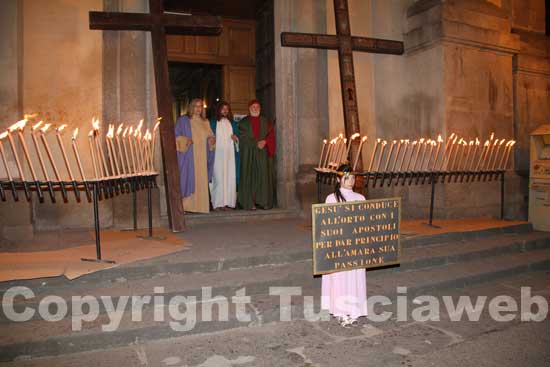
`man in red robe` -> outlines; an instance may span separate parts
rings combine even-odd
[[[239,122],[239,148],[241,160],[240,165],[240,180],[238,190],[238,202],[240,207],[244,209],[254,209],[258,208],[269,209],[274,206],[275,196],[274,173],[275,137],[274,125],[260,115],[261,107],[259,100],[252,100],[249,104],[249,115]]]

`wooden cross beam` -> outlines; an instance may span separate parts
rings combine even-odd
[[[383,54],[401,55],[405,52],[403,42],[390,40],[351,36],[348,4],[348,0],[334,0],[336,35],[301,33],[281,32],[281,39],[282,46],[292,47],[326,49],[338,50],[343,107],[345,131],[348,137],[356,133],[360,133],[360,129],[356,96],[356,92],[353,57],[353,51]],[[353,145],[354,153],[359,145],[357,139]],[[359,171],[361,168],[361,160],[359,160]]]
[[[180,190],[179,170],[177,160],[174,125],[172,113],[172,99],[169,80],[166,35],[171,34],[198,35],[218,35],[221,31],[219,19],[213,16],[194,16],[164,12],[163,0],[149,0],[150,13],[89,12],[90,29],[99,30],[120,30],[125,31],[134,30],[151,32],[158,113],[162,120],[159,128],[163,161],[164,175],[170,228],[174,231],[181,231],[185,229],[184,213]]]

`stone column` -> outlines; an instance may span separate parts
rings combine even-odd
[[[299,201],[303,209],[307,210],[310,206],[314,190],[314,182],[313,167],[317,162],[320,152],[320,143],[328,134],[326,56],[326,51],[280,47],[280,33],[285,31],[326,33],[325,10],[323,3],[311,0],[297,1],[283,0],[274,3],[275,39],[275,62],[277,133],[278,141],[277,166],[278,184],[278,203],[280,207],[289,209],[296,208]],[[302,17],[305,12],[313,16]],[[297,189],[299,193],[297,202]]]

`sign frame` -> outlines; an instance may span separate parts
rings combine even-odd
[[[387,198],[375,199],[356,201],[350,201],[335,203],[324,203],[312,204],[312,252],[313,274],[314,276],[321,275],[325,275],[343,271],[359,269],[370,269],[390,266],[399,265],[402,252],[401,243],[401,228],[402,204],[401,197],[391,197]],[[398,233],[397,244],[397,259],[398,260],[380,264],[375,264],[365,267],[358,267],[343,269],[337,269],[326,271],[317,271],[317,263],[315,253],[315,243],[317,242],[316,233],[316,219],[315,209],[318,208],[332,206],[343,206],[355,203],[369,203],[386,202],[388,201],[398,201],[397,235]]]

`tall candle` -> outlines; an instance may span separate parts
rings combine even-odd
[[[108,168],[104,151],[102,145],[102,143],[100,131],[99,120],[95,119],[92,123],[93,124],[94,132],[94,140],[95,142],[98,159],[102,168],[104,173],[104,177],[109,177],[110,175]]]
[[[327,151],[323,164],[323,168],[328,168],[328,166],[330,162],[329,160],[335,145],[335,142],[333,138],[329,143]]]
[[[429,170],[431,161],[433,157],[434,151],[434,147],[438,144],[434,141],[436,140],[430,140],[429,143],[430,148],[427,156],[427,160],[424,166],[425,168],[425,170]]]
[[[2,159],[5,167],[8,178],[9,181],[13,181],[13,179],[8,163],[5,152],[3,146],[2,140],[7,137],[8,133],[6,130],[5,132],[1,133],[0,134],[0,154],[2,155]]]
[[[132,126],[129,131],[128,140],[129,143],[133,166],[133,173],[137,175],[139,171],[135,150],[133,135],[134,135],[133,131],[134,131]]]
[[[475,158],[479,147],[480,143],[479,139],[476,137],[474,146],[475,145],[473,153],[469,164],[468,164],[466,169],[469,171],[472,171],[474,167],[475,162]]]
[[[413,157],[414,156],[415,148],[418,149],[419,146],[417,141],[416,140],[412,142],[411,147],[412,147],[411,152],[408,159],[407,163],[405,167],[405,170],[408,171],[410,170]]]
[[[9,127],[7,132],[8,134],[8,139],[12,152],[14,156],[20,177],[22,181],[26,181],[25,177],[17,152],[12,135],[11,134],[13,131],[17,129],[22,120],[18,122]]]
[[[128,174],[131,174],[132,172],[132,168],[130,162],[130,158],[128,154],[127,145],[126,143],[127,135],[129,127],[126,127],[123,132],[122,135],[122,147],[124,151],[124,155],[126,163],[126,165],[128,169]]]
[[[437,148],[436,150],[434,163],[432,167],[432,170],[437,170],[437,164],[439,159],[440,151],[443,140],[441,136],[442,135],[438,135],[437,144]]]
[[[409,139],[405,139],[404,142],[405,148],[404,146],[403,152],[403,156],[401,160],[401,163],[398,168],[398,172],[401,172],[403,168],[407,154],[408,149],[409,145]]]
[[[513,140],[509,142],[509,145],[508,150],[506,154],[506,158],[505,159],[504,164],[501,168],[502,170],[506,170],[507,169],[509,157],[514,145],[517,143]]]
[[[371,172],[372,170],[375,157],[378,145],[381,143],[381,139],[379,138],[378,138],[375,143],[375,147],[374,145],[372,156],[369,165],[368,172]],[[356,159],[357,161],[357,158]]]
[[[122,131],[123,124],[120,124],[117,129],[117,131],[115,137],[116,147],[118,151],[119,155],[121,169],[123,174],[126,176],[127,173],[125,165],[125,161],[122,148],[120,141],[120,135]]]
[[[422,137],[419,141],[417,150],[416,155],[414,159],[412,167],[412,171],[415,171],[420,154],[421,150],[423,150],[424,146],[425,146],[424,143],[425,139],[423,138]]]
[[[70,181],[74,181],[74,177],[70,165],[63,143],[62,144],[61,134],[64,129],[67,125],[63,124],[56,129],[56,136],[60,150],[61,150],[64,161],[69,175]]]
[[[322,166],[323,158],[323,154],[324,154],[327,143],[327,139],[323,139],[323,143],[319,159],[318,168],[321,168]]]
[[[484,161],[484,168],[485,170],[489,170],[490,168],[490,164],[492,160],[494,153],[499,142],[498,138],[497,140],[494,140],[492,144],[490,144],[489,150],[487,155]]]
[[[433,149],[432,143],[432,139],[428,139],[425,143],[424,153],[420,162],[419,170],[421,171],[425,170],[424,169],[426,158],[430,159],[429,158]],[[430,150],[428,149],[429,147],[430,149]]]
[[[387,172],[389,167],[392,154],[397,143],[397,140],[393,140],[391,144],[387,159],[384,168],[384,172]]]
[[[346,148],[347,138],[344,138],[341,147],[339,156],[337,158],[337,167],[339,167],[341,165],[344,160],[344,155],[346,151]]]
[[[449,149],[452,149],[452,147],[457,138],[455,133],[452,133],[447,140],[444,151],[441,163],[440,170],[443,170],[445,166],[447,163],[447,159],[449,151]]]
[[[377,165],[376,171],[379,172],[381,164],[381,162],[383,155],[384,149],[387,144],[387,141],[383,140],[385,141],[382,141],[381,146],[380,154]]]
[[[353,140],[360,136],[360,134],[358,133],[354,133],[356,134],[351,135],[350,140],[349,138],[347,149],[343,161],[344,159],[344,162],[348,161],[350,165],[351,163],[351,158],[349,155],[351,147],[353,143]]]
[[[360,157],[361,155],[362,148],[364,143],[367,141],[368,138],[365,134],[361,140],[360,144],[358,148],[357,152],[353,166],[352,171],[355,171]]]
[[[41,138],[47,154],[55,174],[56,178],[58,181],[62,181],[54,159],[50,149],[49,145],[45,136],[51,124],[47,123],[49,124],[46,124],[40,129],[41,133]]]
[[[462,142],[462,148],[460,152],[460,157],[459,155],[458,161],[456,166],[456,170],[460,170],[462,163],[464,159],[465,155],[468,145],[464,139]]]
[[[36,151],[39,159],[40,164],[45,180],[46,181],[50,181],[49,179],[47,170],[44,161],[36,136],[35,132],[38,130],[43,123],[44,122],[40,121],[37,124],[33,125],[32,129],[31,130],[31,137]]]
[[[110,124],[109,123],[108,132],[106,136],[106,142],[109,155],[109,160],[111,168],[112,173],[113,171],[113,176],[116,175],[120,175],[118,167],[118,164],[115,164],[115,160],[116,158],[113,150],[113,146],[112,141],[114,134],[114,125]]]
[[[481,170],[483,161],[488,151],[489,145],[490,145],[490,141],[489,140],[485,140],[487,141],[485,142],[476,167],[475,171],[477,171]]]
[[[28,149],[23,132],[24,132],[24,128],[26,124],[27,120],[21,120],[24,122],[21,122],[17,128],[18,135],[28,164],[34,181],[38,181],[38,179],[34,168],[32,162]]]
[[[472,147],[474,146],[474,142],[473,140],[469,140],[471,141],[468,143],[468,147],[465,159],[464,160],[464,164],[463,169],[465,172],[468,168],[468,165],[470,160],[470,156],[472,151]]]
[[[398,162],[403,144],[404,144],[404,139],[400,139],[398,143],[396,155],[393,166],[391,168],[391,172],[395,172]]]
[[[501,140],[498,144],[494,159],[490,169],[493,170],[495,170],[498,158],[499,158],[501,148],[503,145],[505,141],[505,139],[501,139]]]
[[[162,117],[158,117],[157,122],[154,127],[153,132],[152,143],[152,147],[153,165],[153,170],[154,168],[154,158],[156,141],[156,137],[159,126],[162,119]]]
[[[93,129],[89,131],[88,137],[89,145],[92,161],[94,172],[94,177],[97,181],[98,177],[98,171],[96,163],[96,158],[94,150],[93,135],[94,137],[94,131]]]
[[[75,160],[77,161],[77,165],[80,173],[81,179],[83,181],[87,181],[80,157],[80,153],[78,147],[77,140],[79,128],[76,128],[73,133],[71,141],[72,143],[73,152],[75,156]]]

